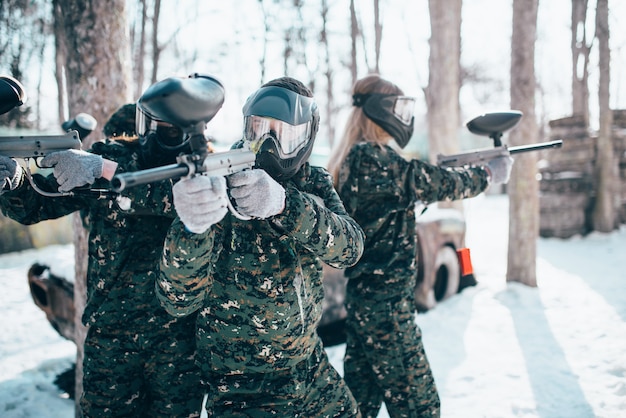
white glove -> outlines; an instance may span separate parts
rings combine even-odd
[[[235,201],[237,211],[244,215],[260,219],[264,219],[279,214],[284,210],[285,204],[285,189],[278,183],[265,171],[261,169],[255,169],[241,171],[233,174],[228,177],[230,195]]]
[[[103,169],[103,159],[101,156],[80,150],[71,150],[54,152],[43,158],[40,164],[44,167],[54,167],[53,173],[59,186],[58,190],[61,192],[66,192],[83,185],[91,184],[98,178],[102,177]]]
[[[0,191],[8,187],[9,190],[14,190],[19,184],[22,174],[22,169],[20,165],[13,159],[4,155],[0,155]]]
[[[191,178],[185,178],[177,182],[172,188],[174,204],[177,214],[187,229],[191,232],[199,234],[204,232],[209,229],[212,225],[222,220],[228,211],[226,202],[227,196],[226,182],[224,177],[220,176],[211,177],[207,176],[196,176]]]
[[[510,175],[514,161],[513,158],[508,155],[496,157],[489,161],[485,166],[491,179],[491,184],[505,184],[509,181]]]

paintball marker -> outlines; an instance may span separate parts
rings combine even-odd
[[[190,154],[177,156],[177,163],[149,169],[118,174],[111,179],[113,191],[120,192],[129,187],[135,186],[168,179],[175,179],[200,175],[225,176],[254,166],[256,155],[248,149],[236,149],[221,153],[208,153],[208,139],[204,133],[206,125],[218,112],[224,101],[224,89],[221,83],[212,77],[204,75],[193,74],[186,78],[170,77],[154,84],[142,94],[137,104],[145,112],[155,119],[180,127],[188,138],[191,150]],[[246,220],[250,218],[237,212],[229,200],[227,206],[235,217]]]
[[[471,151],[464,153],[449,155],[437,155],[437,164],[443,167],[457,167],[467,165],[480,165],[496,157],[516,154],[550,148],[558,148],[562,146],[562,140],[556,140],[528,145],[509,147],[501,143],[501,137],[504,132],[514,127],[519,121],[522,116],[522,112],[516,111],[501,112],[487,113],[470,120],[466,125],[470,132],[483,136],[488,136],[494,140],[494,148]]]
[[[5,137],[0,137],[0,154],[13,158],[19,158],[25,160],[26,164],[24,170],[26,176],[29,182],[36,191],[45,196],[62,196],[71,195],[73,192],[65,193],[53,193],[44,191],[38,187],[32,178],[29,160],[33,159],[39,168],[38,159],[46,156],[51,153],[71,149],[81,150],[81,141],[79,137],[79,133],[75,130],[70,130],[62,135],[21,136]],[[6,113],[14,108],[22,105],[26,100],[26,93],[21,83],[12,77],[6,76],[0,76],[0,114]]]

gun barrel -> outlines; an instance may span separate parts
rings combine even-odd
[[[173,178],[178,178],[183,177],[189,174],[190,168],[187,164],[172,164],[164,166],[157,167],[136,172],[128,172],[115,175],[111,180],[112,189],[116,192],[120,192],[127,188]]]
[[[524,152],[535,151],[543,149],[552,148],[561,148],[563,141],[561,140],[555,140],[551,141],[527,145],[508,147],[509,154],[523,153]]]

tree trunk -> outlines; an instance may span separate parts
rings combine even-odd
[[[143,87],[145,75],[145,68],[144,61],[146,53],[146,30],[148,18],[147,13],[147,7],[146,0],[139,0],[141,14],[139,34],[139,39],[136,45],[136,54],[133,61],[136,63],[134,82],[134,97],[140,97],[143,91]]]
[[[358,75],[357,66],[357,39],[359,35],[358,21],[356,15],[355,4],[354,0],[350,0],[350,11],[351,45],[351,55],[350,68],[352,84],[356,83]]]
[[[57,85],[57,91],[58,115],[59,125],[70,118],[67,114],[66,91],[66,87],[64,73],[64,64],[66,61],[67,52],[65,49],[65,43],[60,41],[59,37],[55,37],[55,78]],[[62,23],[58,20],[54,18],[53,26],[53,30],[55,34],[63,32],[63,28],[57,27]],[[53,15],[55,16],[61,12],[54,10]],[[55,8],[59,7],[59,5],[55,3],[53,7]]]
[[[322,0],[321,6],[322,28],[320,34],[320,39],[323,49],[325,69],[324,73],[326,81],[326,121],[327,137],[330,149],[333,149],[335,140],[335,129],[334,106],[335,106],[333,92],[334,87],[332,66],[330,61],[331,57],[327,26],[329,9],[327,0]]]
[[[87,149],[94,140],[101,137],[101,129],[105,121],[120,105],[129,102],[131,93],[131,75],[126,6],[125,0],[112,0],[105,2],[94,0],[54,0],[55,20],[61,23],[54,25],[58,32],[54,35],[64,44],[67,57],[65,70],[70,116],[85,112],[91,114],[100,122],[97,133],[90,135],[90,143],[83,143],[83,148]],[[83,344],[86,330],[82,325],[81,317],[85,305],[87,254],[86,235],[79,214],[75,214],[74,222],[76,271],[75,276],[75,292],[77,360],[76,391],[77,415],[79,415],[78,402],[82,392],[82,372]]]
[[[593,229],[602,232],[610,232],[618,227],[618,211],[620,194],[617,187],[619,180],[618,161],[615,156],[611,129],[613,116],[609,105],[610,69],[609,31],[608,12],[608,0],[597,0],[596,17],[596,36],[598,40],[599,54],[599,127],[597,143],[597,154],[595,162],[596,194],[592,218]]]
[[[571,26],[572,36],[571,41],[572,63],[572,107],[573,115],[581,115],[584,119],[585,125],[589,126],[589,93],[588,78],[589,74],[588,70],[590,50],[590,45],[587,44],[586,31],[586,24],[588,0],[572,0],[572,7]]]
[[[516,156],[508,189],[510,201],[509,208],[509,244],[508,248],[507,281],[519,282],[536,288],[536,243],[539,232],[539,185],[537,179],[537,154],[530,152]],[[524,115],[517,127],[510,132],[508,141],[512,145],[520,145],[538,142],[538,130],[535,113],[535,52],[538,0],[513,0],[513,26],[511,50],[511,108],[522,111]]]
[[[151,84],[157,83],[157,77],[160,57],[162,49],[161,45],[159,43],[158,39],[161,3],[161,0],[155,0],[153,13],[152,26],[152,67]]]
[[[380,22],[380,0],[374,0],[374,15],[375,19],[374,21],[375,43],[375,59],[374,70],[376,73],[380,73],[380,57],[382,38],[382,31],[383,33],[382,25]]]
[[[462,0],[429,0],[429,8],[431,31],[429,61],[429,78],[428,85],[425,90],[428,124],[429,160],[434,163],[438,154],[454,154],[459,152],[459,139],[460,122],[459,99],[460,84],[461,22]],[[454,207],[462,211],[462,202],[456,202],[438,203],[442,207]]]

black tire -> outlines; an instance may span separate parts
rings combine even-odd
[[[447,246],[443,246],[437,253],[435,264],[435,282],[432,289],[436,302],[440,302],[458,293],[460,278],[460,267],[456,251],[451,247]]]

